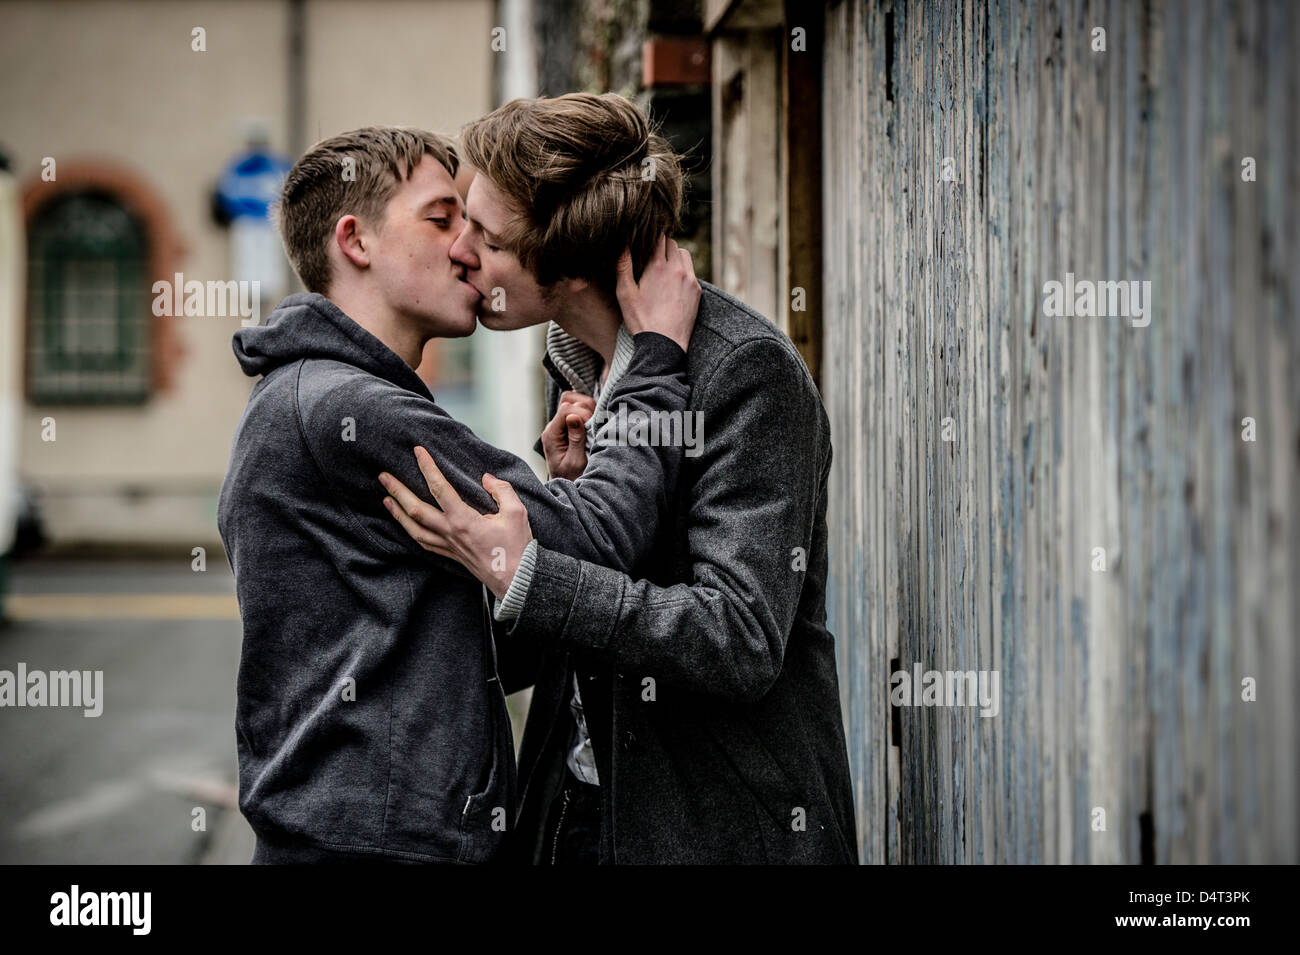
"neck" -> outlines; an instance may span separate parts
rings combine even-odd
[[[350,318],[385,345],[414,370],[421,364],[424,345],[430,337],[397,314],[384,302],[361,288],[345,286],[341,288],[332,287],[326,296]]]
[[[569,299],[561,313],[555,316],[554,321],[567,333],[578,339],[602,356],[606,373],[612,362],[622,321],[621,313],[612,297],[604,294],[594,287],[589,286]]]

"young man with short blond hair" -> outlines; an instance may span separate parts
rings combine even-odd
[[[287,252],[309,292],[284,299],[263,326],[237,331],[233,347],[245,374],[260,377],[237,428],[217,518],[234,573],[244,630],[236,718],[241,808],[258,837],[254,862],[484,862],[496,859],[515,804],[515,759],[483,586],[459,565],[418,548],[388,517],[378,476],[386,467],[410,481],[417,476],[411,449],[420,445],[435,453],[456,492],[496,523],[519,516],[552,548],[626,570],[645,556],[663,515],[660,503],[677,480],[679,449],[615,446],[595,456],[584,482],[538,482],[525,462],[485,443],[440,408],[415,370],[427,340],[471,334],[480,297],[448,253],[466,226],[461,198],[452,181],[460,162],[452,142],[429,132],[395,127],[369,127],[323,141],[297,161],[285,183],[277,215]],[[684,353],[700,292],[686,259],[666,255],[643,264],[643,297],[624,310],[634,345],[616,398],[648,411],[681,409],[687,394]],[[519,555],[502,555],[500,567],[512,570]]]

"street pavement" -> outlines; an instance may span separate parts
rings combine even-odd
[[[246,863],[252,853],[252,835],[237,810],[234,710],[240,631],[231,573],[219,552],[203,572],[194,572],[188,557],[171,561],[23,562],[13,566],[6,606],[8,621],[0,626],[0,672],[74,670],[103,672],[102,715],[87,718],[82,707],[0,707],[0,863],[121,864]]]

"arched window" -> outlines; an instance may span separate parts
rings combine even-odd
[[[41,207],[30,222],[28,242],[29,282],[28,392],[33,402],[83,404],[142,402],[150,392],[151,353],[148,242],[143,225],[130,211],[108,194],[86,190],[58,196]]]
[[[173,387],[184,351],[172,318],[153,314],[152,284],[161,279],[171,281],[185,251],[163,202],[146,182],[126,169],[104,162],[59,161],[56,180],[33,177],[22,192],[28,244],[26,378],[28,400],[35,404],[91,405],[141,403]]]

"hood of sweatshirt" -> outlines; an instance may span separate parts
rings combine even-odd
[[[350,318],[330,300],[318,293],[299,293],[284,298],[268,316],[264,324],[240,329],[233,336],[233,350],[245,374],[251,377],[266,375],[280,367],[304,359],[332,360],[355,366],[400,387],[431,399],[432,395],[423,381],[411,367],[381,341]]]

